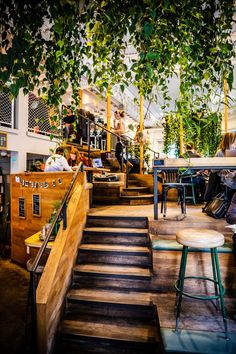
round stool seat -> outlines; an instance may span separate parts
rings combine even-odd
[[[219,232],[215,231],[216,230],[204,229],[188,228],[177,232],[176,235],[176,241],[184,246],[186,246],[196,248],[213,248],[221,246],[224,244],[224,235]]]

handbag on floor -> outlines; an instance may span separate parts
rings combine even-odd
[[[225,196],[225,192],[220,192],[222,193],[217,194],[212,200],[207,203],[203,210],[207,215],[213,217],[217,219],[224,218],[228,209],[229,205],[229,201],[227,197]]]

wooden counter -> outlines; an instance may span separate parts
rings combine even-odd
[[[40,237],[41,231],[40,231],[25,239],[26,253],[31,256],[32,256],[32,249],[36,250],[37,251],[41,246],[43,242],[43,241],[40,240]],[[54,241],[49,241],[51,242],[48,242],[46,249],[50,250],[52,247],[54,243]],[[34,251],[33,253],[35,253]]]

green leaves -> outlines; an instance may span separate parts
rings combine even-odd
[[[176,101],[176,112],[187,117],[187,113],[200,110],[209,104],[217,86],[222,90],[223,78],[227,80],[230,90],[233,84],[233,68],[231,60],[234,54],[232,42],[229,37],[232,25],[233,0],[214,1],[210,0],[195,2],[188,0],[175,1],[165,0],[160,1],[142,0],[138,1],[132,0],[100,0],[86,1],[62,0],[58,1],[46,0],[37,2],[37,11],[28,1],[17,2],[13,0],[7,13],[4,4],[0,4],[3,54],[0,55],[0,80],[1,88],[17,95],[22,86],[27,93],[35,84],[42,93],[47,95],[49,104],[59,105],[61,101],[61,97],[70,85],[73,89],[74,105],[76,102],[83,74],[87,77],[89,84],[97,86],[102,92],[118,83],[123,91],[131,81],[147,99],[155,91],[163,98],[161,104],[163,111],[167,110],[170,93],[168,82],[169,78],[177,74],[180,78],[181,105]],[[42,80],[37,73],[44,75]]]

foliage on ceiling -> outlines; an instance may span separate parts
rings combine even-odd
[[[9,0],[0,3],[1,48],[0,61],[0,89],[16,97],[21,87],[27,93],[37,87],[39,95],[47,98],[49,106],[58,106],[61,102],[61,97],[71,85],[73,91],[74,107],[78,105],[78,92],[83,76],[87,77],[89,85],[96,85],[101,91],[111,89],[113,85],[119,83],[122,90],[131,83],[138,87],[140,93],[148,98],[156,92],[155,99],[161,98],[165,103],[163,109],[168,106],[168,86],[170,78],[174,75],[180,75],[180,100],[176,102],[176,110],[179,111],[184,108],[191,111],[193,106],[204,108],[218,87],[223,88],[223,80],[227,80],[230,90],[233,82],[233,69],[231,61],[233,54],[233,47],[230,35],[232,26],[233,0],[155,0],[47,0],[17,1]],[[131,48],[137,55],[128,60],[126,54]]]

